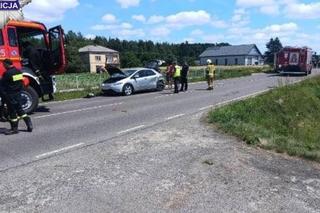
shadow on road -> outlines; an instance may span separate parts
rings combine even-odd
[[[46,106],[40,106],[34,111],[36,112],[45,113],[50,112],[50,109]]]
[[[0,135],[4,135],[5,132],[9,130],[8,129],[2,128],[0,128]]]

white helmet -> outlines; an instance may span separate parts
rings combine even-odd
[[[209,58],[207,61],[207,64],[211,64],[212,62]]]

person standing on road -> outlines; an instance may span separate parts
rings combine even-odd
[[[188,80],[189,64],[188,66],[187,62],[185,62],[182,68],[181,75],[181,88],[180,90],[181,92],[189,90],[188,89]]]
[[[216,70],[215,66],[209,58],[207,61],[206,76],[208,84],[208,89],[206,90],[213,90],[213,85],[215,74],[215,70]]]
[[[167,67],[166,74],[166,78],[168,89],[172,90],[170,89],[172,89],[173,80],[172,76],[173,78],[173,74],[174,68],[171,62]]]
[[[174,69],[173,77],[174,81],[174,93],[179,93],[179,86],[181,75],[181,68],[178,64],[177,66],[177,62],[175,62],[173,63]]]
[[[3,76],[2,80],[2,84],[5,95],[7,106],[8,104],[8,112],[10,121],[11,129],[4,134],[7,135],[19,134],[18,127],[19,118],[22,118],[26,124],[28,132],[32,132],[33,126],[30,118],[24,111],[21,104],[21,93],[23,89],[23,76],[20,70],[19,70],[13,66],[13,62],[9,59],[5,59],[3,62],[4,68],[5,66],[6,71]]]

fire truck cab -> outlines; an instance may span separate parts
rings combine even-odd
[[[64,41],[64,32],[60,25],[48,30],[44,24],[36,22],[24,21],[11,21],[2,29],[0,29],[0,62],[7,58],[12,60],[15,67],[23,71],[25,89],[22,94],[23,102],[23,107],[27,113],[31,113],[37,108],[39,101],[39,97],[44,98],[47,94],[52,100],[52,95],[55,91],[55,82],[53,78],[54,75],[63,73],[66,65]],[[29,59],[24,54],[24,49],[22,44],[27,42],[39,52],[41,67],[40,71],[36,75],[36,70],[32,70]],[[0,65],[0,77],[4,74],[5,70],[1,62]]]
[[[291,74],[303,74],[307,75],[312,73],[311,72],[313,67],[312,62],[312,50],[309,48],[305,47],[301,48],[295,47],[286,47],[276,54],[275,55],[275,70],[280,73]]]

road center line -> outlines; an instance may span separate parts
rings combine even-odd
[[[178,114],[180,115],[171,116],[173,117],[169,117],[165,120],[170,120],[184,116],[186,114]]]
[[[117,133],[118,135],[126,133],[140,129],[144,127],[145,127],[145,125],[141,125],[136,127],[135,127],[122,131],[121,131]]]
[[[66,147],[53,151],[42,154],[35,157],[37,159],[38,159],[50,156],[56,154],[61,153],[59,152],[64,152],[70,150],[84,145],[84,143],[78,143],[80,144],[76,144],[71,146]]]
[[[117,103],[113,104],[103,105],[92,107],[86,108],[75,110],[68,111],[64,112],[51,114],[48,115],[38,116],[34,118],[36,119],[46,118],[50,117],[62,115],[67,114],[75,113],[79,112],[88,111],[92,110],[99,109],[112,106],[117,106],[123,104],[122,101],[121,103]]]

